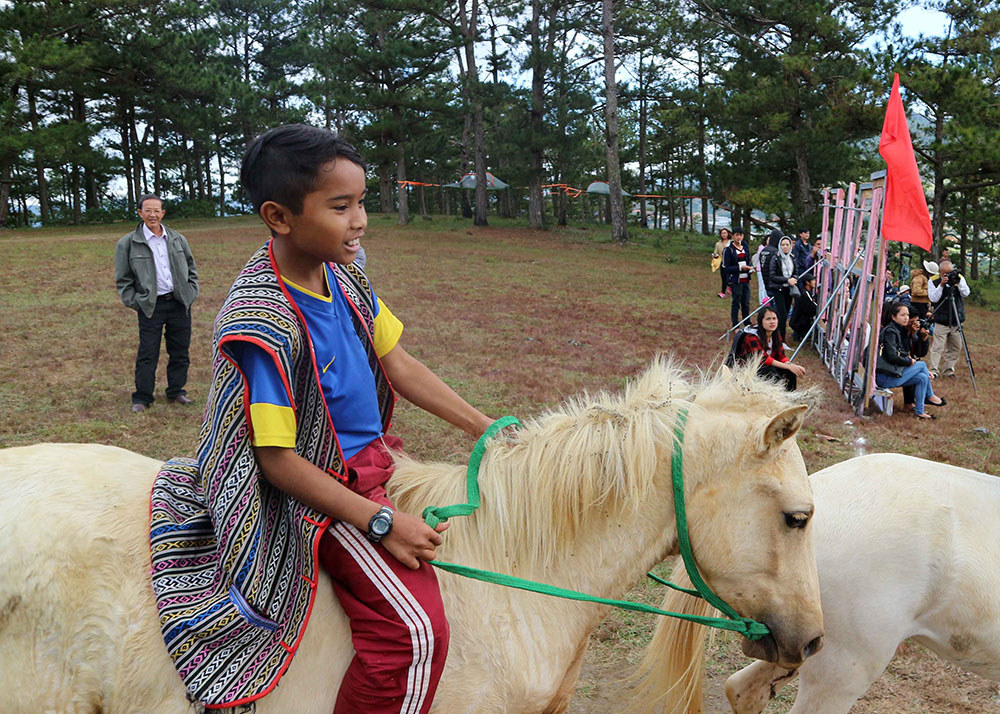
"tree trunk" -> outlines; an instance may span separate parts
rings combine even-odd
[[[532,91],[529,118],[529,144],[530,162],[528,227],[534,229],[543,229],[544,223],[542,201],[543,142],[544,87],[545,70],[541,51],[540,30],[541,0],[531,0],[530,41],[530,63],[532,67]]]
[[[617,107],[617,89],[615,80],[614,29],[614,15],[613,0],[602,0],[602,29],[604,49],[604,65],[606,97],[605,113],[606,121],[606,149],[612,234],[613,241],[619,244],[623,244],[628,240],[624,204],[622,193],[619,157],[619,141]]]
[[[392,174],[392,167],[390,163],[383,163],[378,166],[377,171],[379,179],[380,195],[380,212],[386,214],[393,213],[393,198],[394,186]]]
[[[0,164],[0,228],[7,226],[10,219],[9,206],[9,201],[11,181],[11,161],[7,159]]]
[[[474,225],[487,226],[488,199],[486,180],[485,149],[485,134],[484,130],[482,100],[479,83],[475,52],[475,43],[478,26],[479,0],[459,0],[459,16],[464,44],[466,66],[465,70],[466,89],[471,108],[471,118],[474,147],[474,163],[476,180]]]
[[[128,130],[130,134],[130,141],[132,161],[131,166],[131,177],[134,187],[134,193],[137,198],[143,193],[142,188],[142,168],[143,158],[141,154],[136,128],[135,111],[134,106],[129,106],[127,111],[128,117]]]
[[[960,226],[960,245],[958,266],[960,273],[966,273],[966,259],[968,228],[968,224],[967,220],[968,214],[968,197],[967,192],[963,191],[962,196]]]
[[[932,163],[934,176],[934,186],[932,218],[932,228],[933,240],[931,254],[932,260],[938,261],[945,217],[944,205],[946,194],[944,183],[943,161],[939,151],[935,151],[934,158]],[[943,113],[938,106],[935,112],[935,146],[941,146],[943,141],[944,125],[944,118]]]
[[[406,185],[400,182],[406,181],[405,144],[402,140],[397,140],[396,148],[397,154],[397,173],[398,195],[398,221],[399,225],[405,225],[409,223],[410,218],[409,214],[408,195],[408,191]]]
[[[35,90],[32,84],[26,85],[29,111],[29,119],[32,131],[36,135],[33,141],[35,149],[33,152],[36,175],[39,204],[40,219],[43,225],[49,221],[50,211],[50,204],[48,186],[43,164],[37,148],[42,141],[37,137],[38,125],[38,119]]]
[[[972,256],[970,272],[971,279],[975,280],[979,280],[979,255],[981,248],[980,230],[978,212],[979,197],[978,192],[974,192],[972,198],[972,214],[976,217],[972,229]]]
[[[811,194],[811,184],[808,163],[808,157],[806,147],[798,144],[795,149],[796,173],[796,203],[799,204],[796,219],[811,215],[815,210]]]
[[[137,196],[135,192],[135,187],[131,178],[132,153],[130,139],[131,135],[128,124],[128,115],[124,98],[119,96],[119,118],[121,123],[119,130],[121,138],[121,146],[123,158],[123,167],[125,175],[125,181],[127,189],[127,211],[130,215],[135,212]]]
[[[226,214],[225,191],[225,175],[223,157],[223,153],[221,145],[221,140],[218,134],[216,136],[216,151],[219,175],[219,216],[223,218]]]
[[[644,84],[643,63],[642,53],[640,48],[638,59],[638,85],[640,94],[639,99],[639,141],[638,154],[639,176],[639,194],[647,194],[645,173],[646,163],[646,155],[647,107],[646,88]],[[648,228],[646,198],[640,198],[640,225],[644,228]]]
[[[160,153],[159,120],[154,114],[153,127],[153,154],[152,158],[153,164],[153,192],[157,195],[162,195],[162,183],[161,176]]]
[[[702,234],[709,235],[708,213],[709,209],[708,202],[708,182],[706,156],[706,120],[704,82],[705,75],[703,59],[703,42],[700,38],[697,47],[697,55],[699,102],[698,131],[699,186],[699,192],[701,196]],[[715,230],[713,213],[711,234]]]

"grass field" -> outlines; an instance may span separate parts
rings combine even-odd
[[[616,389],[660,352],[671,353],[696,369],[716,364],[729,344],[716,339],[728,327],[729,301],[716,297],[718,279],[708,268],[711,237],[638,235],[636,244],[618,248],[603,227],[532,231],[511,223],[476,229],[458,219],[419,220],[402,228],[391,218],[372,215],[365,243],[371,276],[380,296],[407,325],[401,343],[485,413],[530,415],[583,390]],[[125,225],[0,232],[3,279],[0,289],[0,370],[0,447],[47,441],[98,442],[120,446],[161,459],[193,453],[209,378],[212,322],[232,280],[251,252],[267,238],[258,220],[245,218],[170,223],[187,235],[200,270],[201,295],[195,306],[189,390],[196,407],[168,406],[163,399],[165,352],[158,373],[158,402],[141,416],[129,412],[137,334],[135,314],[121,305],[115,292],[112,260],[115,241],[132,227]],[[819,386],[827,397],[810,414],[798,441],[811,471],[866,451],[896,451],[997,474],[1000,388],[997,370],[1000,286],[983,290],[993,308],[969,306],[966,326],[980,393],[974,395],[963,360],[957,379],[935,386],[949,401],[936,422],[920,422],[903,413],[856,419],[813,352],[805,350],[799,360],[809,371],[802,383]],[[989,683],[944,666],[918,648],[909,645],[855,712],[1000,712]],[[572,712],[616,712],[613,684],[637,657],[652,625],[646,617],[614,613],[596,633]],[[465,462],[473,441],[446,425],[400,402],[394,428],[414,456]],[[717,701],[721,678],[746,661],[724,637],[712,657],[712,695]],[[650,600],[659,596],[643,585],[633,595]],[[776,703],[771,711],[787,711],[787,703]]]

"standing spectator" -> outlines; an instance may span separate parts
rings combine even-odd
[[[807,274],[800,284],[800,295],[796,302],[794,314],[789,319],[788,325],[792,330],[794,339],[799,343],[811,327],[817,313],[816,292],[816,280],[812,274]]]
[[[954,269],[950,259],[945,258],[940,263],[940,274],[929,281],[928,295],[933,307],[934,336],[930,353],[930,371],[933,376],[956,377],[954,368],[961,351],[961,324],[965,321],[964,298],[970,294],[970,290],[964,278]]]
[[[773,299],[773,293],[767,281],[770,264],[777,255],[779,245],[782,234],[779,229],[773,229],[758,251],[756,258],[756,267],[758,271],[760,294],[760,303],[763,304]]]
[[[731,240],[731,231],[726,228],[722,228],[719,232],[720,238],[715,245],[712,256],[711,265],[713,273],[721,268],[722,256],[725,249],[729,244]],[[719,298],[724,298],[729,291],[725,272],[720,270],[721,286],[718,295]]]
[[[164,335],[168,354],[166,398],[171,402],[185,406],[192,402],[185,390],[189,361],[189,349],[191,334],[191,306],[199,292],[195,263],[186,239],[182,234],[162,224],[164,212],[161,198],[149,193],[138,198],[138,212],[141,222],[135,230],[118,241],[115,251],[116,288],[124,304],[138,313],[139,341],[135,367],[135,390],[132,395],[132,412],[144,412],[154,401],[155,374],[159,356],[161,339]]]
[[[762,255],[768,246],[768,242],[765,238],[761,243],[756,251],[752,260],[752,264],[756,272],[758,287],[758,298],[760,306],[766,303],[770,300],[765,283],[765,275],[761,268],[761,263]]]
[[[749,262],[748,251],[743,244],[744,233],[742,227],[733,227],[732,242],[723,252],[723,259],[722,268],[732,296],[731,311],[731,319],[733,327],[740,322],[739,315],[742,310],[743,319],[749,318],[750,274],[753,269]]]
[[[735,358],[737,362],[745,362],[756,354],[761,354],[763,358],[757,373],[760,377],[776,379],[783,382],[787,391],[794,391],[797,386],[797,378],[804,375],[805,369],[801,366],[790,362],[784,351],[782,341],[777,331],[778,315],[773,307],[767,306],[760,311],[756,328],[744,328],[744,334],[739,336],[740,342],[737,344]]]
[[[925,363],[917,360],[910,355],[910,315],[908,305],[893,305],[888,311],[889,321],[882,330],[879,341],[880,350],[876,366],[876,384],[882,388],[891,388],[910,385],[914,385],[914,415],[922,419],[934,419],[935,417],[925,412],[925,403],[942,407],[946,402],[943,398],[935,395],[931,384],[932,378]]]
[[[798,230],[798,241],[796,241],[792,249],[792,255],[795,267],[795,275],[801,275],[811,266],[810,257],[812,252],[812,248],[809,244],[810,234],[810,230],[801,226]]]
[[[930,277],[937,274],[938,270],[937,264],[932,262],[924,261],[922,267],[911,272],[910,292],[911,294],[911,303],[918,312],[920,318],[926,318],[929,308],[928,284]]]
[[[786,236],[781,236],[778,243],[779,249],[776,255],[767,262],[767,269],[766,284],[778,316],[778,330],[783,343],[785,339],[785,331],[791,288],[797,285],[794,270],[794,264],[791,254],[791,239]]]

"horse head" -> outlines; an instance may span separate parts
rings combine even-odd
[[[741,615],[766,624],[771,633],[758,640],[743,639],[742,649],[748,656],[777,663],[782,667],[795,668],[822,647],[823,635],[818,578],[809,523],[813,514],[813,501],[804,462],[793,437],[800,428],[807,406],[798,405],[759,415],[711,416],[701,430],[692,424],[692,434],[685,439],[685,470],[707,474],[695,483],[688,498],[690,536],[699,571],[715,592]],[[714,448],[697,444],[707,438]]]

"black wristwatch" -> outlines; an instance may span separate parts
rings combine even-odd
[[[376,543],[380,541],[391,532],[393,525],[393,510],[387,506],[383,506],[369,520],[367,535],[368,539]]]

